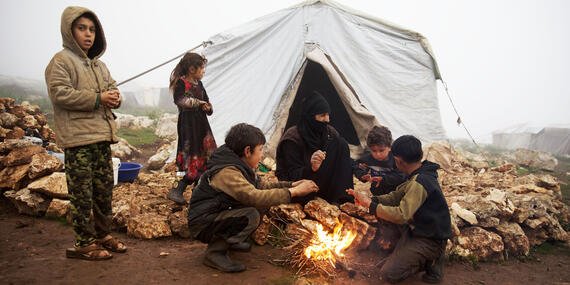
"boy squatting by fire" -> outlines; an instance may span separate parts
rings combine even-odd
[[[348,188],[347,192],[355,197],[355,203],[365,206],[374,214],[381,219],[397,224],[407,224],[406,228],[399,240],[393,252],[387,259],[381,269],[381,275],[384,280],[393,283],[400,282],[416,273],[426,271],[422,277],[423,281],[430,283],[437,283],[441,281],[443,274],[444,258],[446,242],[451,236],[451,227],[449,209],[437,179],[437,171],[439,165],[429,161],[421,161],[423,155],[421,143],[418,139],[410,135],[405,135],[395,140],[391,149],[398,169],[407,175],[407,179],[392,192],[384,195],[369,197],[363,193]]]
[[[241,251],[250,251],[251,245],[244,240],[260,225],[260,210],[272,206],[290,202],[293,197],[300,197],[319,190],[318,186],[311,180],[268,182],[258,180],[253,170],[263,157],[262,148],[266,141],[263,132],[256,127],[242,123],[232,127],[226,135],[225,143],[213,153],[207,164],[207,170],[201,177],[191,196],[188,212],[188,224],[192,237],[208,244],[203,264],[225,272],[239,272],[245,270],[245,266],[230,259],[228,255],[228,250]]]

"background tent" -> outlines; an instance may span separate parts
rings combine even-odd
[[[213,103],[214,113],[210,120],[217,142],[221,145],[228,129],[236,123],[245,122],[261,128],[269,139],[265,152],[273,157],[276,145],[283,131],[297,120],[300,99],[312,88],[319,88],[331,91],[327,99],[333,108],[332,123],[349,142],[353,153],[363,149],[368,131],[375,124],[386,125],[392,130],[394,137],[404,134],[414,134],[425,142],[444,140],[445,134],[441,121],[437,96],[436,80],[441,78],[427,40],[418,33],[401,28],[331,1],[306,1],[293,7],[275,12],[209,38],[210,43],[203,51],[209,61],[203,81]]]
[[[493,132],[493,145],[504,148],[509,149],[523,148],[545,152],[549,152],[553,154],[566,155],[570,155],[570,125],[555,125],[544,127],[533,126],[526,124],[519,125]]]

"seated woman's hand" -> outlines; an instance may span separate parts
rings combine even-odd
[[[320,167],[323,161],[325,160],[326,156],[326,152],[320,150],[316,150],[312,155],[310,160],[313,173],[314,172],[316,172]]]
[[[291,197],[295,197],[304,196],[310,193],[314,192],[318,192],[319,189],[317,185],[311,180],[300,180],[302,181],[293,182],[295,183],[300,182],[296,185],[292,185],[295,186],[289,189],[289,190],[291,194]]]

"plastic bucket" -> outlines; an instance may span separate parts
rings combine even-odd
[[[117,185],[118,181],[118,176],[119,170],[121,163],[119,158],[113,157],[112,160],[113,165],[113,169],[114,185]]]
[[[137,163],[125,162],[121,163],[121,164],[119,168],[119,172],[118,181],[121,182],[133,182],[137,177],[139,172],[142,167],[142,165]]]

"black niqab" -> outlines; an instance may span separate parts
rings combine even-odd
[[[298,126],[299,132],[311,153],[317,150],[325,150],[328,139],[328,131],[326,122],[320,122],[315,119],[315,115],[319,114],[330,113],[330,106],[323,96],[318,91],[313,91],[313,93],[306,98],[303,104],[302,116]]]

